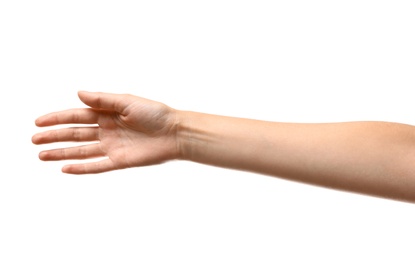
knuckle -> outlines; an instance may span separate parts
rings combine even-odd
[[[76,112],[72,114],[72,121],[74,122],[78,122],[80,118],[80,117],[79,113],[76,113]]]
[[[60,141],[59,131],[58,130],[54,130],[48,133],[51,135],[51,139],[55,141]]]
[[[80,129],[78,128],[73,128],[72,131],[72,135],[74,140],[81,140],[82,136],[82,133]]]
[[[87,149],[83,148],[85,147],[80,147],[78,150],[79,158],[83,159],[86,158],[87,158],[88,154]]]
[[[60,158],[58,159],[67,159],[67,153],[66,149],[61,149],[59,150],[60,152]]]

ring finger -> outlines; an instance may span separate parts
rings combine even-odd
[[[99,142],[94,144],[90,144],[81,146],[66,148],[62,148],[44,151],[39,154],[39,159],[46,161],[68,160],[77,159],[86,159],[98,157],[105,156],[105,152],[101,148]]]

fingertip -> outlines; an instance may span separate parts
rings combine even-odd
[[[89,93],[90,93],[90,92],[82,90],[79,90],[77,94],[78,94],[78,97],[82,100],[85,96],[86,95]]]
[[[88,173],[84,171],[83,170],[84,166],[83,168],[82,164],[67,164],[69,165],[64,165],[61,169],[62,173],[76,175],[83,175]]]
[[[35,136],[32,136],[31,140],[33,144],[38,144],[39,143],[39,139],[37,135],[33,135]]]
[[[37,126],[41,126],[41,118],[37,118],[35,121],[35,125]]]
[[[45,161],[47,160],[47,155],[48,155],[46,151],[43,151],[39,153],[38,156],[40,160]]]
[[[71,167],[68,165],[64,165],[66,166],[63,166],[61,170],[63,173],[70,174],[72,173],[70,170]]]
[[[78,95],[81,95],[91,93],[91,92],[83,90],[79,90],[78,93]]]
[[[41,127],[48,126],[50,122],[47,121],[51,119],[50,118],[46,117],[50,114],[39,117],[35,120],[35,125],[39,127]]]
[[[94,99],[94,95],[95,93],[87,91],[81,90],[79,91],[78,92],[78,97],[82,102],[88,106],[94,106],[93,101],[92,103],[90,102]]]

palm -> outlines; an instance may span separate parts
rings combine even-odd
[[[98,132],[101,148],[108,158],[114,163],[114,167],[118,168],[122,168],[154,164],[173,158],[176,150],[174,125],[170,109],[162,104],[155,103],[148,106],[143,106],[143,104],[137,102],[131,106],[126,115],[121,115],[116,112],[107,113],[105,112],[100,112],[98,123],[99,127]]]

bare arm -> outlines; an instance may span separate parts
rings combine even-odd
[[[42,160],[88,159],[98,157],[106,157],[100,161],[63,166],[63,172],[76,174],[97,173],[119,169],[155,164],[174,159],[182,159],[210,165],[260,173],[301,182],[353,192],[405,201],[415,202],[415,126],[385,122],[353,122],[313,124],[272,122],[207,114],[187,111],[179,111],[157,102],[130,95],[79,92],[80,99],[92,108],[74,109],[52,113],[36,119],[36,124],[41,127],[62,124],[91,124],[91,127],[67,128],[47,131],[33,135],[32,141],[36,144],[71,141],[91,143],[77,147],[63,148],[41,152],[39,156]]]
[[[192,161],[224,167],[245,170],[312,184],[371,195],[415,202],[415,127],[403,124],[384,122],[353,122],[314,124],[269,122],[247,119],[226,117],[190,112],[181,112],[183,116],[183,123],[181,127],[182,145],[184,158]]]

